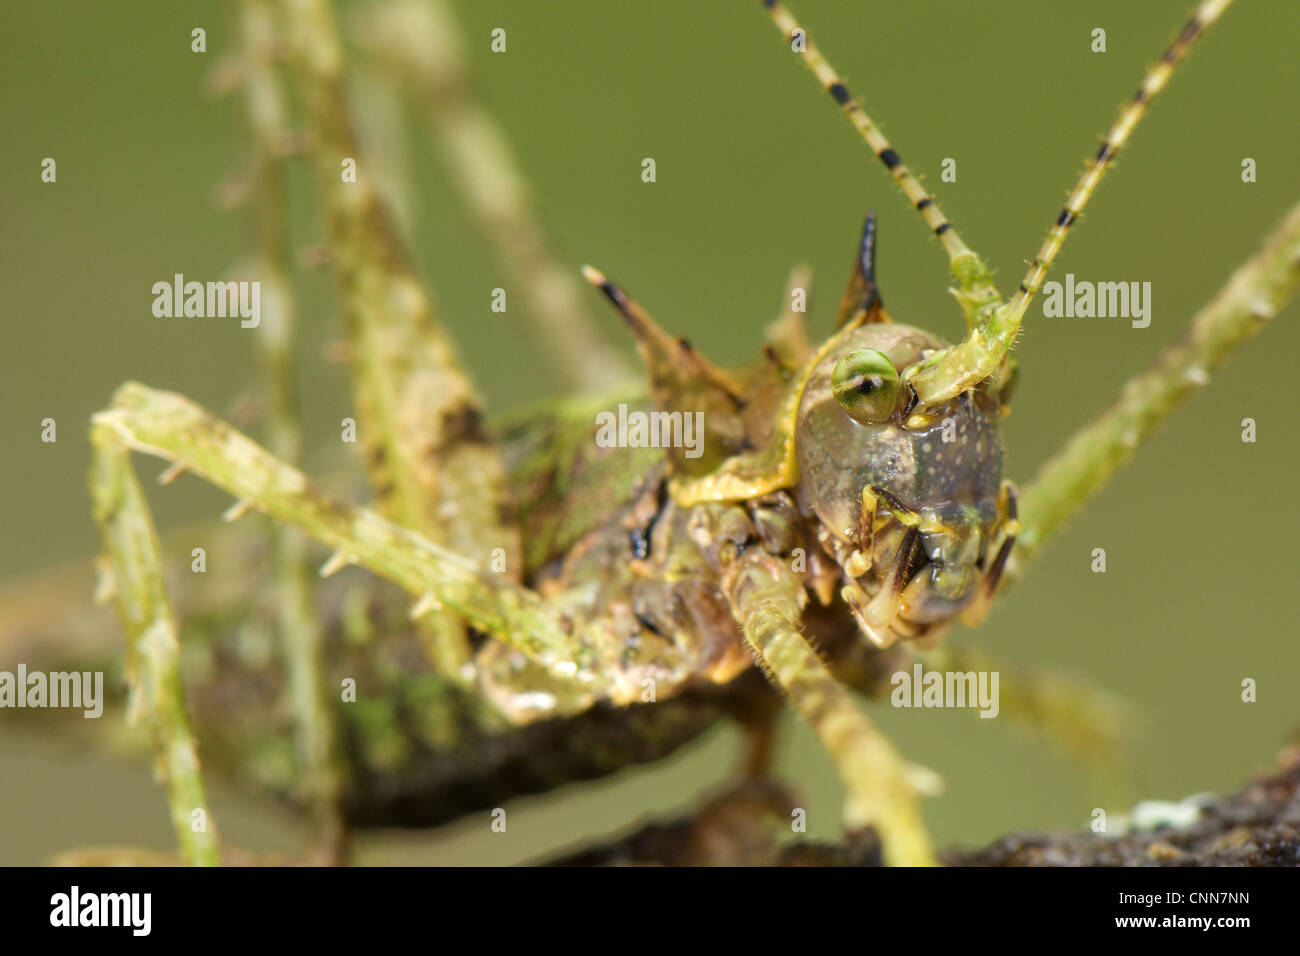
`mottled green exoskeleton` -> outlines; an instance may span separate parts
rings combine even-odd
[[[185,822],[203,799],[190,723],[199,725],[207,759],[282,792],[292,787],[266,770],[278,741],[256,720],[231,721],[221,702],[259,682],[246,663],[216,647],[208,684],[190,687],[189,714],[181,699],[176,626],[161,586],[159,546],[126,456],[132,449],[157,455],[220,486],[239,499],[232,515],[259,510],[335,549],[325,573],[356,563],[397,584],[412,598],[411,622],[388,622],[364,639],[348,640],[297,614],[282,676],[291,689],[298,796],[315,807],[336,837],[342,823],[431,824],[503,792],[526,792],[664,754],[725,710],[758,728],[752,770],[764,767],[763,731],[775,694],[753,675],[760,669],[816,732],[846,783],[848,826],[876,828],[889,863],[926,865],[935,859],[917,805],[934,776],[905,762],[864,717],[848,688],[876,689],[902,648],[933,643],[954,619],[982,620],[1019,536],[1040,540],[1052,521],[1032,522],[1003,475],[999,427],[1015,376],[1009,354],[1028,304],[1096,185],[1188,48],[1231,0],[1205,0],[1139,88],[1079,182],[1015,294],[1003,301],[984,262],[970,250],[790,14],[775,0],[761,3],[863,137],[947,251],[969,334],[955,346],[889,316],[874,271],[875,218],[869,215],[832,336],[812,346],[799,312],[782,315],[753,365],[725,371],[664,330],[594,268],[585,273],[621,312],[649,372],[649,392],[576,402],[490,423],[376,190],[365,182],[339,183],[339,159],[360,153],[349,125],[340,48],[327,0],[279,0],[345,311],[346,344],[375,507],[358,508],[328,494],[289,463],[293,442],[269,452],[181,397],[128,383],[93,421],[95,510],[104,532],[107,574],[129,633],[135,697],[157,735],[178,830],[190,861],[216,860],[215,829],[197,836]],[[645,449],[600,442],[598,416],[618,404],[678,438],[698,419],[697,445],[670,440]],[[256,141],[270,142],[279,117],[273,80],[264,80],[250,103]],[[266,0],[245,0],[245,26],[254,55],[274,30]],[[407,79],[440,91],[449,85],[432,61]],[[476,126],[459,98],[447,120],[450,137]],[[280,276],[276,228],[266,229],[267,275]],[[340,679],[356,681],[356,706],[332,703]],[[262,189],[277,195],[269,149]],[[405,22],[389,38],[419,35]]]

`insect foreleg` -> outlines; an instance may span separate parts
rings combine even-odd
[[[846,825],[853,828],[873,826],[881,836],[886,862],[892,865],[933,865],[936,861],[919,809],[917,781],[922,772],[908,766],[892,746],[863,715],[848,692],[837,681],[800,630],[799,621],[807,593],[780,558],[750,548],[724,574],[724,587],[733,613],[758,664],[787,695],[830,754],[847,789]]]

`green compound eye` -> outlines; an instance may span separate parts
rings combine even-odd
[[[897,371],[886,355],[875,349],[863,348],[848,352],[837,361],[831,376],[832,395],[852,418],[862,423],[876,423],[886,420],[895,408],[900,388],[900,379]]]

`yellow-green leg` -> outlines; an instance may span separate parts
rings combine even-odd
[[[776,557],[764,556],[734,568],[724,583],[734,614],[759,665],[785,693],[831,755],[847,791],[845,822],[851,828],[870,826],[878,831],[888,865],[921,866],[937,863],[919,808],[917,780],[923,771],[909,767],[890,743],[877,731],[834,677],[800,630],[799,623],[806,592]]]
[[[520,536],[511,523],[505,470],[484,426],[481,400],[402,242],[352,129],[345,89],[343,48],[328,0],[281,0],[280,4],[314,160],[332,267],[339,283],[360,438],[376,495],[386,516],[515,583],[521,579]],[[430,659],[443,675],[459,682],[469,676],[470,649],[462,621],[426,606],[420,616],[429,638]]]
[[[275,67],[277,41],[271,0],[242,0],[240,7],[246,109],[254,146],[256,213],[260,246],[258,277],[268,295],[256,335],[268,411],[267,438],[271,450],[291,464],[298,459],[302,443],[293,352],[296,317],[285,194],[284,155],[279,146],[287,134],[285,105]],[[322,636],[305,536],[292,527],[272,526],[280,639],[288,676],[302,799],[311,808],[314,830],[314,858],[327,863],[345,862],[347,838],[340,805],[342,783],[339,748],[324,675]]]
[[[143,719],[151,732],[157,755],[156,772],[165,787],[172,820],[184,860],[191,865],[217,866],[219,859],[217,830],[207,808],[196,746],[189,727],[179,669],[178,630],[166,597],[157,535],[144,497],[129,462],[129,446],[113,428],[97,427],[92,431],[93,455],[91,484],[94,512],[103,540],[106,590],[115,600],[127,637],[127,675],[130,686],[129,718],[135,720]]]

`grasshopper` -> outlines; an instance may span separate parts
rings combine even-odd
[[[93,420],[92,498],[104,541],[103,594],[113,596],[127,632],[131,706],[152,730],[179,840],[189,862],[218,860],[216,826],[193,824],[205,804],[195,727],[205,761],[311,804],[334,859],[349,825],[434,825],[473,808],[667,754],[726,712],[755,730],[751,770],[763,770],[772,713],[784,698],[812,728],[845,782],[847,827],[876,829],[887,863],[924,866],[936,859],[918,807],[934,776],[908,763],[864,715],[848,688],[874,693],[913,648],[934,646],[955,619],[978,625],[1003,581],[1019,538],[1037,546],[1055,524],[1050,511],[1024,508],[1003,472],[999,428],[1016,376],[1009,350],[1069,231],[1154,97],[1230,0],[1203,1],[1112,127],[1009,300],[788,10],[776,0],[761,3],[944,247],[968,335],[954,346],[889,315],[875,277],[876,216],[868,214],[832,335],[812,345],[800,311],[782,315],[753,364],[725,370],[670,333],[596,268],[583,273],[620,313],[647,368],[648,392],[572,401],[490,421],[375,186],[339,178],[340,160],[360,153],[348,120],[340,42],[325,0],[282,0],[278,12],[262,0],[244,0],[245,31],[264,40],[282,24],[308,130],[341,300],[363,451],[376,504],[362,508],[324,490],[293,464],[297,441],[282,376],[280,426],[269,451],[183,397],[129,382]],[[163,583],[161,547],[128,457],[136,450],[168,460],[167,481],[189,471],[236,496],[229,518],[260,511],[333,549],[323,575],[356,564],[399,588],[367,591],[359,636],[316,607],[300,572],[308,550],[301,537],[276,531],[283,660],[243,654],[214,626],[205,681],[182,680],[179,628]],[[285,257],[270,227],[262,254],[268,366],[282,367],[289,312]],[[668,440],[633,449],[597,440],[601,414],[624,404],[635,413],[666,416]],[[280,119],[270,78],[250,76],[250,110],[265,183],[276,181],[271,136]],[[671,423],[692,415],[702,423],[701,443],[673,442]],[[409,620],[391,616],[401,593],[410,601]],[[289,718],[261,719],[287,696]],[[232,697],[250,717],[232,719]]]

